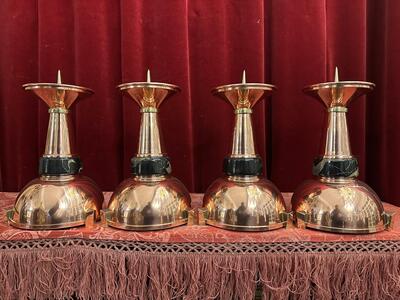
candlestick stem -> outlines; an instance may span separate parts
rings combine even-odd
[[[48,110],[50,114],[47,135],[45,151],[43,156],[48,157],[71,157],[71,145],[70,141],[71,127],[69,120],[68,113],[68,109],[58,108],[52,108]]]
[[[141,122],[139,139],[138,152],[137,157],[155,157],[163,155],[161,140],[161,133],[159,129],[158,120],[158,116],[157,109],[153,108],[145,108],[141,110],[142,115],[141,118]]]
[[[347,121],[346,116],[347,108],[343,107],[333,107],[328,109],[328,118],[326,132],[324,142],[325,150],[324,148],[323,158],[352,158],[351,150],[348,132]]]
[[[233,140],[231,157],[245,157],[249,158],[252,157],[256,157],[253,134],[252,123],[251,117],[252,111],[251,109],[237,109],[235,119],[235,125],[233,137]]]

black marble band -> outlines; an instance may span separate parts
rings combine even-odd
[[[313,167],[313,175],[321,177],[331,177],[335,178],[340,177],[358,177],[358,162],[356,158],[334,159],[319,157],[314,160]]]
[[[41,157],[39,161],[39,175],[55,176],[60,175],[73,175],[78,173],[81,171],[82,167],[81,161],[79,157]]]
[[[223,164],[223,170],[226,175],[231,176],[256,176],[262,174],[262,161],[260,157],[250,158],[243,158],[225,157]]]
[[[168,157],[161,156],[159,157],[133,157],[131,160],[131,170],[133,175],[143,176],[156,175],[167,175],[171,173],[171,165]]]

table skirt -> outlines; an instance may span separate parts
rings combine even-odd
[[[0,299],[63,299],[67,298],[90,299],[253,299],[257,296],[270,299],[400,299],[400,228],[398,220],[399,214],[395,215],[393,230],[369,235],[342,235],[295,228],[292,224],[286,229],[259,233],[233,232],[207,226],[184,226],[170,230],[147,232],[134,232],[117,230],[97,223],[94,227],[51,231],[30,231],[16,229],[8,226],[5,219],[5,210],[12,205],[16,195],[12,193],[0,193],[1,212],[0,235]],[[193,195],[193,207],[201,206],[201,195]],[[394,212],[400,212],[399,208],[385,203],[385,209]],[[111,195],[107,192],[106,199]]]

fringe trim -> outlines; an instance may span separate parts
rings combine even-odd
[[[92,248],[78,246],[49,249],[0,250],[0,299],[66,299],[76,297],[82,299],[254,299],[256,287],[262,287],[263,299],[400,299],[400,253],[331,253],[237,254],[178,254],[134,252]]]

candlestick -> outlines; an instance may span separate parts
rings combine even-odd
[[[137,102],[141,109],[141,120],[138,151],[135,157],[131,159],[132,176],[120,184],[112,195],[108,208],[105,212],[105,217],[108,225],[125,230],[153,230],[164,229],[186,224],[188,219],[188,211],[190,207],[190,196],[187,190],[179,180],[171,176],[171,165],[169,159],[164,153],[161,141],[161,134],[158,123],[158,108],[165,99],[180,90],[178,86],[171,84],[152,82],[149,69],[146,82],[135,82],[122,84],[117,87],[126,93]]]
[[[346,233],[371,233],[390,228],[391,224],[391,215],[385,212],[378,196],[368,185],[361,181],[356,179],[358,175],[358,163],[356,158],[352,155],[348,133],[346,116],[348,102],[366,93],[374,88],[374,83],[359,81],[340,81],[338,69],[336,68],[334,82],[329,82],[312,85],[304,88],[304,92],[320,100],[328,110],[328,119],[320,155],[313,163],[313,175],[317,178],[305,182],[297,188],[292,198],[292,206],[295,213],[295,220],[298,226],[333,232]]]
[[[103,196],[100,190],[92,180],[79,174],[82,168],[80,159],[75,153],[70,137],[72,131],[69,119],[69,108],[80,94],[93,94],[92,90],[78,86],[61,83],[61,71],[57,72],[57,83],[31,83],[23,85],[25,90],[32,91],[48,105],[50,115],[45,150],[39,164],[39,173],[40,177],[27,184],[18,195],[15,204],[14,209],[8,212],[8,219],[10,224],[18,228],[38,230],[66,228],[84,225],[90,218],[99,219]]]
[[[212,93],[231,103],[235,111],[235,124],[231,154],[225,158],[223,167],[225,175],[213,182],[204,195],[203,205],[205,209],[205,219],[207,224],[214,226],[232,230],[245,231],[262,231],[276,229],[286,226],[288,216],[283,198],[276,186],[270,181],[260,176],[262,171],[262,162],[255,150],[252,123],[251,119],[252,107],[264,96],[271,94],[276,88],[272,85],[260,83],[246,83],[246,72],[243,70],[242,83],[226,85],[215,88]]]

